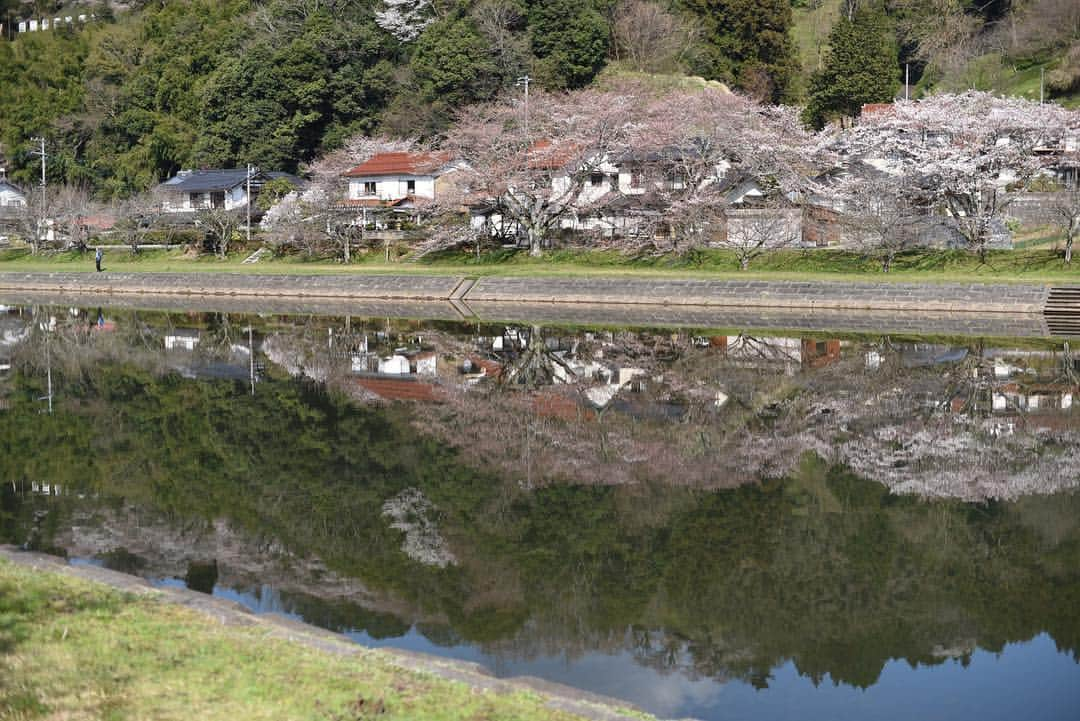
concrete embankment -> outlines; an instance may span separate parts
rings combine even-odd
[[[670,279],[591,277],[486,277],[475,281],[459,276],[393,275],[343,275],[304,276],[210,273],[38,273],[0,272],[0,290],[45,291],[67,293],[163,295],[198,295],[277,298],[362,299],[426,301],[583,304],[595,306],[619,305],[694,306],[702,307],[873,310],[964,313],[1042,313],[1051,290],[1043,285],[933,284],[820,281]]]
[[[340,656],[358,656],[364,648],[343,635],[331,632],[272,613],[254,614],[235,602],[185,589],[154,587],[141,578],[94,566],[70,565],[60,558],[37,553],[23,552],[11,546],[0,545],[0,559],[48,573],[58,573],[105,585],[124,592],[153,596],[164,602],[182,605],[204,614],[216,624],[257,627],[269,637],[290,641],[324,653]],[[525,691],[540,696],[547,708],[566,712],[591,721],[640,721],[643,715],[627,713],[635,710],[630,704],[563,685],[529,677],[498,679],[479,664],[384,647],[376,652],[385,655],[395,666],[467,685],[477,690],[499,694]]]
[[[536,323],[549,326],[706,329],[736,332],[765,331],[867,334],[1034,338],[1079,335],[1050,329],[1045,315],[1032,313],[1002,313],[776,308],[758,307],[688,306],[633,304],[529,303],[506,301],[423,301],[380,299],[343,299],[209,295],[123,294],[100,295],[88,292],[0,291],[0,306],[107,307],[108,311],[128,310],[169,312],[186,311],[245,314],[310,315],[333,317],[376,318],[523,324]]]

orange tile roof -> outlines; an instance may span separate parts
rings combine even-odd
[[[549,392],[542,392],[533,397],[533,409],[538,416],[566,421],[587,421],[595,419],[595,415],[583,412],[584,410],[575,399],[567,396]]]
[[[384,400],[393,401],[412,401],[431,402],[439,400],[434,385],[403,378],[365,377],[357,378],[357,384],[366,391]]]
[[[569,165],[581,148],[576,144],[569,144],[556,148],[551,140],[543,139],[534,142],[531,146],[528,153],[530,168],[541,170],[560,170]]]
[[[453,156],[447,152],[416,153],[404,152],[379,153],[368,160],[345,173],[345,177],[353,178],[392,175],[426,175],[433,174],[451,161]]]
[[[862,105],[861,111],[861,115],[866,116],[891,114],[896,111],[893,103],[867,103]]]

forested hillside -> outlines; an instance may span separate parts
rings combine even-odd
[[[1043,47],[1063,58],[1071,41],[1074,65],[1080,65],[1076,4],[1070,0],[999,0],[977,7],[967,0],[841,0],[836,15],[855,27],[847,36],[861,39],[867,22],[885,57],[872,88],[837,82],[846,76],[843,66],[826,73],[828,41],[812,60],[798,50],[815,41],[792,19],[839,0],[169,0],[74,4],[47,0],[0,0],[6,38],[0,41],[0,156],[14,181],[32,185],[38,172],[30,138],[43,135],[48,141],[50,182],[85,186],[101,199],[121,198],[149,188],[182,167],[256,165],[290,171],[359,133],[438,138],[461,106],[494,97],[528,74],[537,86],[553,90],[584,87],[607,74],[626,72],[696,75],[724,82],[762,101],[796,103],[808,97],[822,107],[818,121],[843,113],[849,105],[892,93],[900,77],[900,62],[913,62],[924,87],[963,85],[967,76],[955,69],[956,56],[1008,36],[1016,47]],[[11,33],[19,19],[94,12],[95,21],[31,33]],[[1072,93],[1080,72],[1063,61],[1051,68],[1051,86]],[[1032,18],[1052,8],[1059,14],[1044,33]]]

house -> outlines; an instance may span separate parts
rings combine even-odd
[[[18,187],[6,179],[6,175],[4,170],[0,168],[0,217],[6,217],[18,214],[26,208],[27,202],[26,194]]]
[[[447,186],[449,176],[461,167],[448,152],[390,152],[377,154],[344,174],[349,183],[346,206],[362,208],[415,207],[415,201],[435,201],[442,195]]]
[[[162,197],[162,209],[168,213],[192,213],[202,210],[217,209],[246,211],[248,207],[248,170],[241,169],[182,170],[174,177],[159,185],[156,190]],[[255,201],[263,186],[272,180],[285,179],[298,188],[305,186],[304,180],[283,172],[267,172],[255,170],[250,177],[252,209],[255,213]]]

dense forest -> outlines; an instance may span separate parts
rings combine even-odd
[[[253,162],[263,167],[293,171],[359,133],[435,138],[453,122],[457,109],[509,90],[525,75],[547,90],[578,89],[615,74],[684,74],[719,80],[763,102],[808,103],[807,121],[817,126],[867,102],[891,99],[907,63],[923,90],[981,84],[971,73],[992,74],[984,55],[990,51],[998,61],[1048,68],[1051,93],[1074,93],[1080,74],[1080,12],[1070,0],[757,0],[173,0],[75,4],[48,1],[0,0],[5,40],[0,42],[0,156],[15,181],[32,185],[36,173],[30,138],[44,135],[50,147],[49,181],[86,187],[101,199],[121,198],[145,190],[183,167],[228,167]],[[39,32],[12,34],[19,19],[93,12],[94,20]],[[830,22],[815,29],[808,22],[826,16]]]

